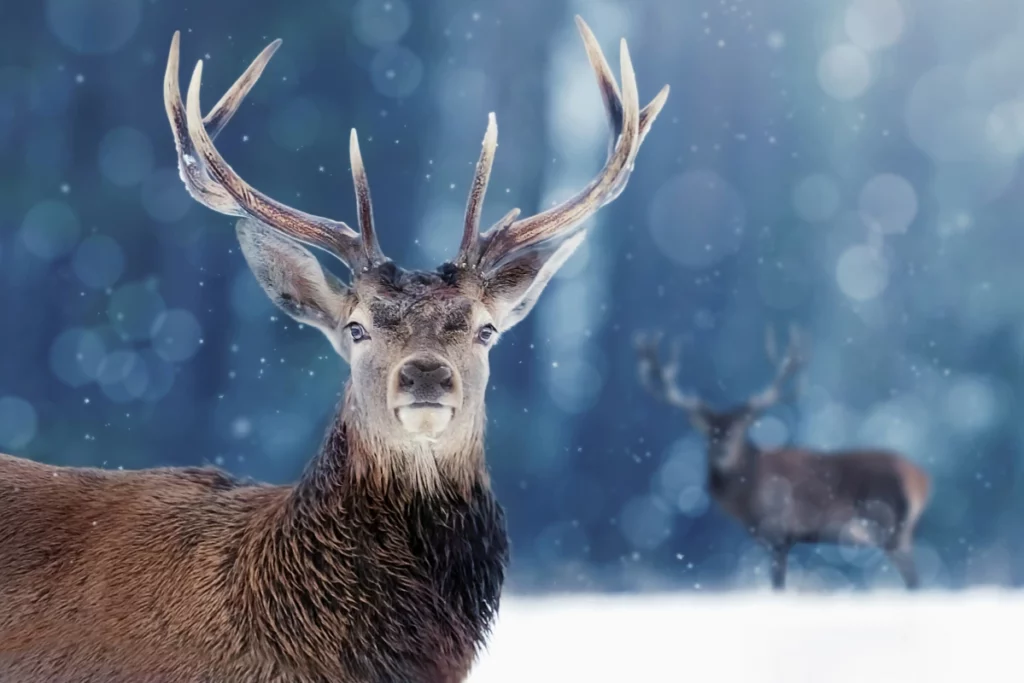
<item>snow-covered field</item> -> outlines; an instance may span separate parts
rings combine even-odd
[[[873,593],[836,595],[697,594],[632,597],[577,597],[539,600],[504,598],[500,618],[489,646],[470,679],[471,683],[501,683],[591,681],[643,682],[680,681],[710,683],[934,683],[979,681],[993,683],[1024,682],[1024,594],[992,589],[955,593]]]

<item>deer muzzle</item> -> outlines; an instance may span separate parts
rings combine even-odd
[[[448,427],[461,403],[461,399],[457,374],[449,364],[439,358],[427,356],[409,358],[399,368],[395,377],[391,403],[395,415],[405,430],[411,434],[428,438],[435,438]]]

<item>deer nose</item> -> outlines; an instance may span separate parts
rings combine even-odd
[[[400,369],[398,375],[399,390],[411,394],[416,402],[436,402],[439,398],[453,389],[453,371],[447,364],[432,358],[418,358],[407,361]]]

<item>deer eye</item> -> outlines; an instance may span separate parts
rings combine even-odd
[[[497,330],[492,324],[485,324],[477,333],[477,342],[483,344],[488,344],[493,340],[494,336],[497,332]]]
[[[370,338],[365,328],[361,324],[354,322],[347,324],[347,327],[354,343],[358,343],[369,339]]]

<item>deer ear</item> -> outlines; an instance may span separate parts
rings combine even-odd
[[[323,267],[310,251],[295,241],[280,235],[276,230],[258,221],[246,218],[237,223],[236,230],[241,249],[250,269],[263,289],[277,306],[298,322],[316,327],[326,335],[340,355],[344,356],[338,337],[337,328],[354,303],[354,295],[350,288]]]
[[[688,412],[689,419],[693,427],[703,434],[709,434],[711,430],[711,425],[707,418],[704,414],[702,410],[699,409]]]
[[[515,326],[530,313],[550,280],[576,250],[585,238],[586,232],[581,230],[566,240],[561,240],[554,244],[542,245],[514,254],[492,270],[485,277],[485,299],[494,312],[497,326],[503,331]]]

